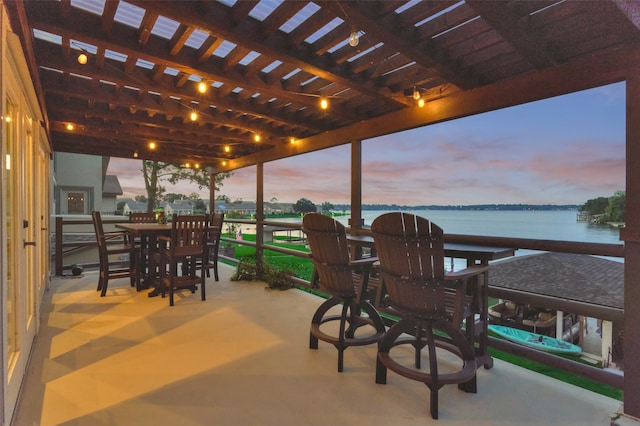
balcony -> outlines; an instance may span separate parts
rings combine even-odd
[[[336,372],[337,352],[331,345],[321,343],[318,351],[308,349],[309,321],[321,299],[300,290],[277,291],[265,289],[264,283],[230,281],[234,268],[220,264],[221,281],[207,280],[207,301],[187,292],[177,297],[176,306],[169,308],[167,299],[148,298],[146,292],[136,293],[126,280],[115,280],[103,299],[96,292],[97,273],[87,271],[80,277],[55,277],[45,299],[42,321],[14,421],[15,425],[92,424],[257,424],[418,425],[444,423],[453,425],[542,424],[610,425],[611,416],[620,410],[621,402],[497,360],[492,370],[479,369],[478,394],[465,394],[453,386],[445,386],[440,393],[440,420],[431,420],[428,409],[428,389],[423,385],[390,373],[387,385],[374,384],[376,347],[351,347],[345,353],[345,372]],[[620,425],[638,424],[626,416],[615,421]]]

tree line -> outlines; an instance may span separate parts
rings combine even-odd
[[[611,197],[599,197],[589,200],[582,206],[581,210],[587,212],[592,216],[598,216],[597,221],[601,223],[612,222],[624,222],[625,218],[624,217],[626,192],[622,190],[618,190]]]

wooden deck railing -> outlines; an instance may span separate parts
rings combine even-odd
[[[490,246],[543,251],[583,254],[623,258],[624,253],[622,244],[588,243],[580,242],[480,236],[453,234],[445,234],[445,241],[453,243]],[[489,345],[495,348],[510,353],[611,386],[622,389],[624,377],[618,374],[501,340],[489,337]],[[63,242],[65,226],[93,224],[90,220],[65,219],[59,216],[56,220],[55,249],[55,275],[62,275],[64,270],[70,269],[72,265],[64,265],[64,257],[65,251],[96,246],[95,237],[92,242]],[[617,309],[581,304],[575,301],[550,298],[554,308],[568,312],[577,312],[585,316],[612,321],[624,320],[624,311]],[[226,237],[222,237],[220,241],[255,247],[258,257],[262,257],[264,249],[302,258],[308,258],[308,253],[278,246]],[[256,225],[256,233],[260,232],[263,226],[301,230],[301,224],[277,221],[261,221],[238,219],[225,219],[225,223]],[[518,296],[514,290],[493,288],[489,286],[489,295],[507,299],[511,296]],[[291,276],[292,281],[297,285],[312,287],[309,281]],[[104,220],[104,224],[113,224],[127,220],[123,218],[119,220]],[[367,229],[360,229],[356,232],[361,235],[371,235]],[[98,266],[98,262],[83,265],[89,267]],[[226,260],[234,262],[239,260],[221,256]]]

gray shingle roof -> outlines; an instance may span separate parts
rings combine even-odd
[[[624,264],[619,262],[588,255],[561,253],[544,253],[518,257],[504,261],[496,262],[490,266],[490,277],[489,282],[492,287],[498,287],[530,292],[555,297],[623,309],[624,297]]]

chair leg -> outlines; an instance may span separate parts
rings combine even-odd
[[[204,301],[206,300],[205,281],[206,282],[205,276],[203,270],[200,271],[201,281],[200,283],[201,287],[201,300]]]
[[[103,275],[103,277],[101,287],[101,297],[104,297],[106,294],[107,289],[108,285],[108,274],[106,271]]]
[[[339,335],[339,339],[337,347],[338,351],[338,372],[342,372],[343,370],[344,353],[345,347],[345,338],[347,334],[352,334],[353,330],[349,332],[346,328],[347,318],[347,314],[353,315],[353,309],[350,309],[350,304],[345,302],[343,305],[340,320]],[[349,327],[350,329],[353,327]]]

